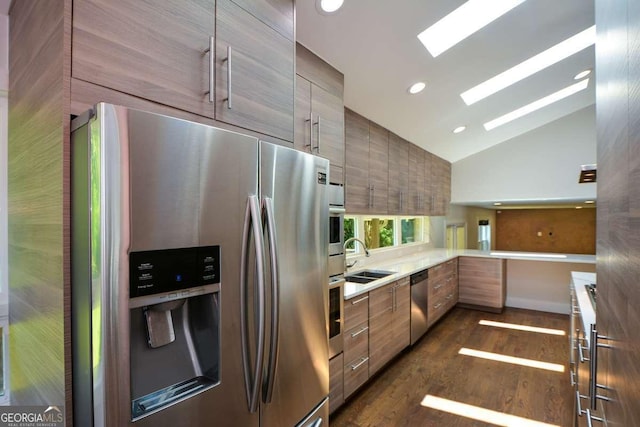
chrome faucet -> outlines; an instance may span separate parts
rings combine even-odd
[[[365,252],[366,257],[370,256],[369,250],[367,248],[365,243],[360,239],[355,237],[351,237],[351,238],[346,239],[343,245],[343,249],[347,250],[346,249],[346,246],[353,241],[359,242],[363,248]],[[346,260],[346,255],[345,257],[345,271],[349,268],[353,267],[357,262],[357,260],[353,260],[355,261],[349,265]]]

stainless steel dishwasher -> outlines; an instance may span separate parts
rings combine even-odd
[[[428,270],[424,270],[410,276],[411,294],[411,332],[410,341],[412,346],[427,330],[428,290]]]

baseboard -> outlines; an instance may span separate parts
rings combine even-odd
[[[550,301],[536,300],[521,298],[511,298],[507,295],[506,306],[509,307],[520,308],[562,314],[570,314],[570,308],[568,304],[555,301]]]

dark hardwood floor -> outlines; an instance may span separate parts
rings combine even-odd
[[[459,308],[455,308],[412,348],[406,351],[393,361],[366,385],[352,396],[330,419],[330,427],[407,426],[444,427],[509,425],[518,427],[528,425],[524,420],[516,421],[510,424],[500,424],[481,421],[422,406],[423,397],[429,395],[520,417],[540,423],[531,426],[547,425],[569,427],[572,421],[573,402],[568,370],[569,347],[568,340],[569,316],[508,308],[500,315]],[[562,365],[565,372],[558,372],[457,354],[461,348],[477,350]],[[482,319],[516,324],[564,330],[566,334],[562,336],[479,325]],[[470,413],[466,407],[463,412]]]

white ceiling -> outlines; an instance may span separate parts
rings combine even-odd
[[[464,3],[460,0],[345,0],[344,5],[335,15],[322,15],[317,12],[314,0],[297,1],[297,40],[345,74],[345,105],[410,141],[441,157],[453,162],[517,136],[595,103],[594,74],[591,74],[588,89],[515,121],[490,131],[485,131],[482,124],[574,83],[573,76],[585,69],[594,67],[594,46],[588,48],[520,82],[470,106],[466,106],[459,94],[594,24],[593,2],[582,0],[528,0],[436,58],[430,55],[416,37],[419,33]],[[407,88],[419,79],[427,83],[427,88],[419,95],[408,95]],[[453,135],[452,129],[466,124],[467,131]]]

